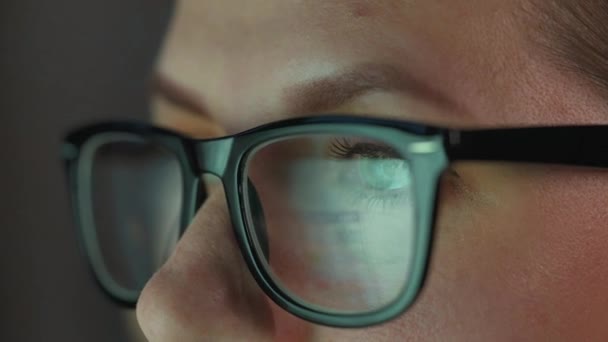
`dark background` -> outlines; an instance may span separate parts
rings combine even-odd
[[[71,217],[60,155],[61,138],[68,129],[99,120],[146,118],[148,114],[148,81],[161,40],[169,20],[172,4],[170,0],[63,0],[45,1],[23,0],[0,0],[0,233],[0,341],[129,341],[123,311],[103,295],[94,284],[79,250]]]

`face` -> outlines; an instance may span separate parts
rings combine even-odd
[[[509,125],[607,123],[608,109],[575,78],[554,69],[529,37],[534,23],[523,14],[520,1],[478,0],[471,1],[411,0],[362,1],[234,1],[180,1],[160,64],[164,90],[175,102],[159,101],[155,115],[157,123],[197,137],[235,133],[260,124],[296,116],[326,113],[344,113],[398,119],[451,127],[485,127]],[[413,307],[397,319],[372,328],[344,330],[313,325],[286,313],[265,296],[252,279],[235,243],[222,189],[214,188],[180,241],[172,257],[148,283],[137,306],[138,319],[147,337],[153,341],[249,340],[304,341],[423,341],[604,340],[608,335],[604,319],[608,314],[608,300],[604,292],[608,278],[608,252],[604,245],[608,235],[608,212],[605,208],[608,179],[605,172],[565,167],[468,162],[451,166],[457,177],[443,177],[434,246],[426,287]]]

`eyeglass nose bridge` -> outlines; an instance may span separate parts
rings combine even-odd
[[[229,165],[230,159],[234,145],[234,137],[227,137],[214,140],[197,141],[195,146],[198,172],[200,174],[212,174],[222,179],[226,173],[226,170]],[[262,206],[256,190],[253,184],[248,179],[247,186],[248,201],[252,206],[254,218],[257,223],[254,228],[259,239],[260,247],[265,258],[268,259],[269,253],[265,220]]]
[[[233,146],[234,140],[231,136],[228,138],[223,138],[212,140],[196,141],[195,144],[196,170],[198,174],[207,173],[212,174],[220,178],[224,176],[228,163]]]

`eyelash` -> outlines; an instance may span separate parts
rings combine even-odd
[[[350,160],[360,158],[376,158],[380,159],[391,158],[402,158],[399,153],[389,146],[364,142],[353,143],[349,138],[338,138],[331,142],[329,149],[330,155],[336,159],[343,159]],[[397,191],[390,193],[371,190],[353,190],[353,201],[366,201],[369,209],[380,207],[384,208],[394,206],[400,203],[409,196],[401,192]]]
[[[354,143],[347,138],[337,138],[330,144],[329,151],[332,156],[341,159],[354,159],[358,157],[365,157],[382,159],[389,158],[401,158],[398,152],[389,146],[378,144],[362,142]]]

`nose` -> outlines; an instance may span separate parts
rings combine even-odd
[[[223,191],[215,189],[199,211],[179,242],[174,253],[164,266],[148,282],[141,295],[137,307],[137,317],[143,331],[149,341],[265,341],[272,340],[273,330],[273,316],[267,298],[255,283],[244,262],[235,240]]]

